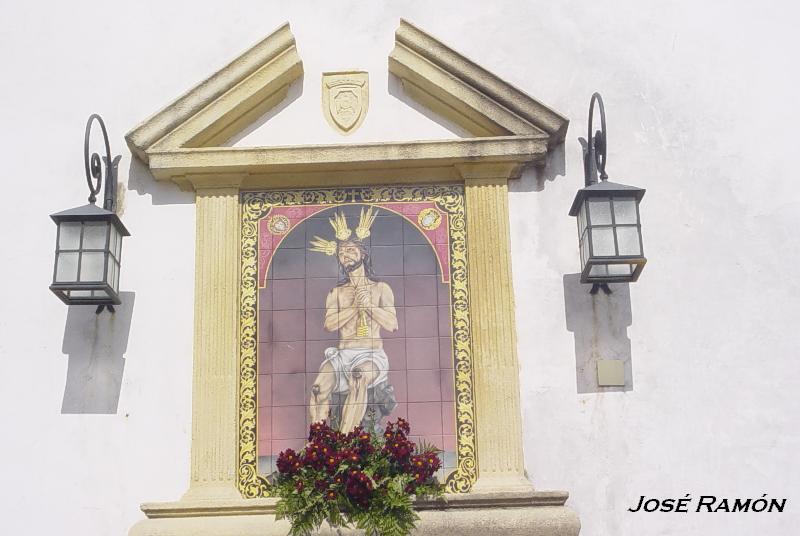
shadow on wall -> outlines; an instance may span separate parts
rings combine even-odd
[[[632,316],[629,284],[610,284],[611,294],[607,295],[601,291],[594,295],[589,293],[591,286],[580,283],[580,274],[566,274],[563,278],[567,329],[574,334],[575,346],[577,393],[588,393],[626,391],[633,390],[631,346],[626,329],[632,324]],[[625,380],[624,386],[614,386],[600,387],[598,383],[597,364],[598,360],[623,360]]]
[[[116,414],[118,406],[127,347],[135,298],[135,292],[121,292],[122,305],[116,306],[114,315],[106,311],[95,315],[96,306],[70,306],[66,322],[62,352],[68,355],[68,367],[61,414]]]
[[[224,147],[232,147],[265,124],[271,119],[277,115],[302,96],[304,85],[304,76],[303,74],[288,87],[286,96],[282,101],[252,122],[252,123],[223,144]]]
[[[156,181],[146,164],[140,161],[136,156],[132,156],[128,174],[128,190],[133,190],[141,195],[150,194],[153,205],[189,204],[194,203],[195,197],[193,192],[188,192],[180,191],[172,182],[162,182]]]
[[[388,78],[388,83],[387,85],[388,93],[437,124],[448,130],[456,136],[462,138],[472,138],[476,137],[468,131],[457,124],[437,114],[419,103],[406,94],[403,88],[403,83],[399,78],[391,73]]]
[[[559,177],[564,177],[566,172],[565,149],[565,143],[561,143],[556,146],[551,147],[546,156],[546,160],[543,165],[535,165],[525,168],[519,180],[509,181],[509,190],[512,192],[543,192],[548,183],[552,183]]]
[[[519,180],[511,181],[508,186],[511,191],[530,192],[542,192],[548,183],[555,181],[557,177],[565,175],[566,166],[564,142],[559,144],[549,149],[545,164],[526,168]],[[437,124],[443,127],[460,138],[472,138],[476,136],[459,125],[445,118],[419,103],[408,95],[403,88],[403,81],[394,75],[390,74],[388,80],[388,93]]]
[[[150,194],[154,205],[185,204],[194,203],[195,199],[194,192],[185,192],[178,190],[172,182],[160,182],[155,180],[147,165],[140,161],[136,156],[132,156],[128,177],[128,189],[136,191],[140,195]],[[226,148],[234,145],[269,121],[273,117],[285,109],[302,95],[304,78],[302,77],[292,83],[288,90],[286,98],[277,105],[253,121],[250,125],[221,145]]]

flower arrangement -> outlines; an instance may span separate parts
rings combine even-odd
[[[441,466],[438,449],[429,445],[417,445],[408,439],[410,424],[400,417],[395,423],[389,422],[382,434],[375,434],[358,427],[346,434],[333,429],[324,422],[311,424],[307,445],[299,452],[289,449],[280,453],[277,462],[278,473],[275,485],[279,499],[276,509],[276,518],[291,521],[291,536],[307,536],[326,520],[333,528],[353,526],[369,535],[394,536],[407,536],[419,518],[412,506],[412,496],[440,497],[443,493],[442,486],[433,476]]]

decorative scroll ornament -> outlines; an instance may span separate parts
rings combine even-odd
[[[357,71],[323,73],[322,84],[322,98],[323,114],[331,126],[343,134],[349,134],[355,131],[362,123],[368,110],[368,73]]]

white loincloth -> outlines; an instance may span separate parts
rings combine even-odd
[[[383,349],[341,349],[332,347],[325,350],[325,360],[322,365],[329,363],[333,369],[336,383],[333,392],[341,394],[348,392],[353,370],[366,363],[371,363],[372,367],[360,367],[377,372],[376,378],[367,386],[372,387],[387,381],[389,367],[388,358]]]

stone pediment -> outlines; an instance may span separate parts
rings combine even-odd
[[[543,162],[549,148],[563,141],[568,124],[567,119],[408,22],[402,20],[395,36],[395,46],[389,56],[389,71],[399,79],[407,95],[436,114],[454,123],[475,137],[449,140],[256,147],[224,147],[225,143],[286,99],[290,86],[303,75],[303,64],[297,50],[295,39],[287,23],[128,133],[126,139],[132,152],[149,166],[156,180],[170,180],[185,189],[193,189],[198,174],[243,174],[250,178],[239,184],[243,186],[279,186],[274,177],[291,175],[294,181],[312,184],[320,170],[343,180],[364,180],[367,171],[371,180],[427,180],[434,172],[444,180],[460,178],[456,165],[478,162],[493,164],[511,164],[520,170],[526,164]],[[211,185],[204,179],[203,186]]]
[[[555,111],[493,74],[405,20],[402,20],[395,36],[395,47],[389,57],[389,71],[402,80],[405,92],[421,104],[452,121],[475,136],[533,136],[545,138],[549,147],[563,142],[568,125],[568,120]]]

